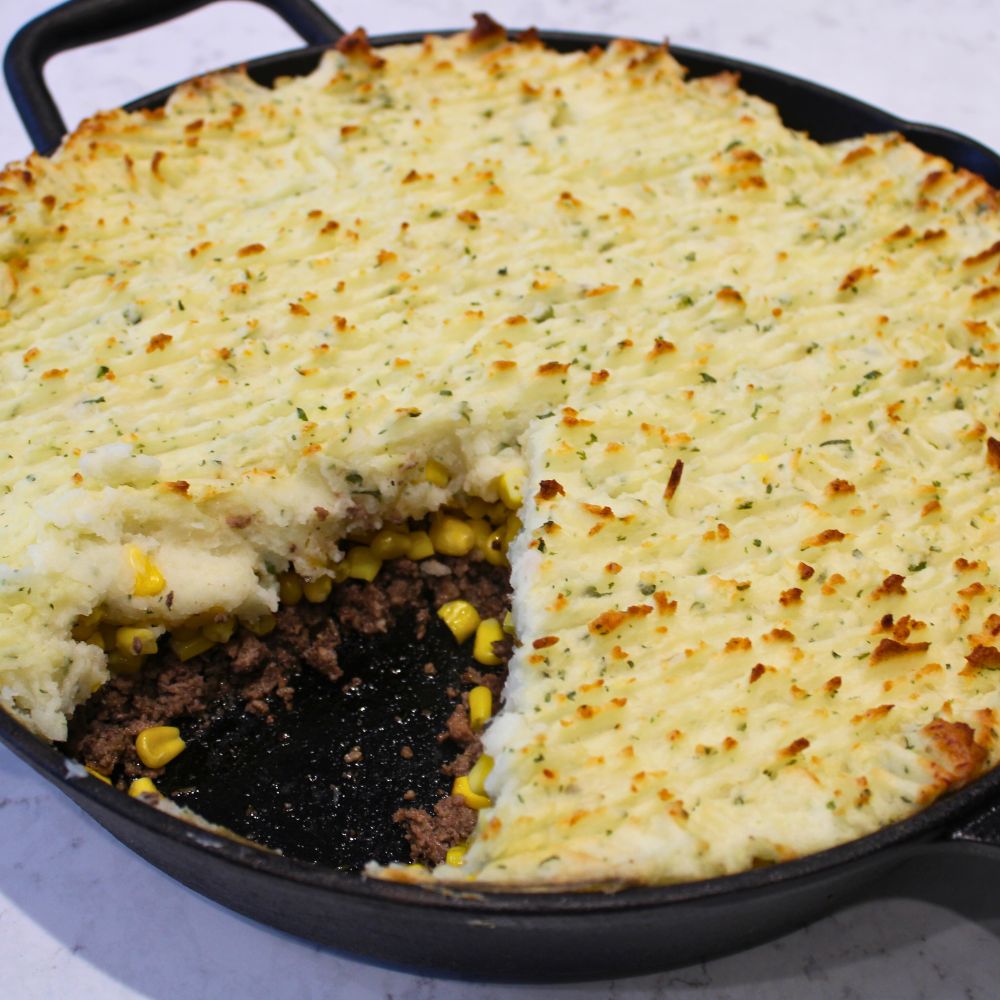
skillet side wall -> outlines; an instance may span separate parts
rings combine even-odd
[[[162,871],[196,891],[248,917],[297,936],[307,938],[345,954],[389,967],[441,977],[524,983],[567,982],[646,974],[712,959],[740,951],[789,932],[851,901],[874,879],[902,862],[904,851],[884,851],[855,862],[793,880],[779,878],[768,886],[711,898],[682,900],[666,906],[638,906],[609,913],[566,912],[512,913],[490,912],[487,899],[482,911],[411,905],[377,896],[334,895],[324,886],[275,877],[266,867],[267,855],[261,855],[261,863],[237,866],[187,840],[147,829],[79,794],[72,782],[67,790],[70,797],[119,840]]]

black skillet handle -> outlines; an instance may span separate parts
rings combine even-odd
[[[950,844],[971,845],[981,849],[990,849],[1000,860],[1000,801],[972,814],[949,832],[945,840]]]
[[[8,46],[4,60],[4,72],[11,97],[37,151],[47,156],[57,147],[68,130],[44,79],[43,70],[48,59],[63,51],[126,34],[167,21],[207,5],[215,0],[69,0],[61,5],[39,16],[20,29]],[[333,45],[344,33],[343,29],[310,0],[255,0],[278,15],[310,45]]]

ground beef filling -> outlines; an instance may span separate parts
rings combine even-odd
[[[314,670],[333,682],[342,676],[337,650],[354,635],[367,636],[390,631],[401,611],[413,612],[417,639],[423,638],[435,612],[443,603],[460,598],[471,602],[485,617],[503,618],[510,605],[509,572],[476,559],[437,557],[417,563],[403,558],[386,562],[374,582],[349,580],[334,587],[328,600],[320,604],[301,603],[280,608],[274,631],[262,639],[240,627],[229,641],[184,662],[168,649],[150,658],[136,674],[115,676],[76,711],[71,720],[65,751],[125,789],[136,776],[157,777],[163,770],[144,767],[135,750],[135,738],[143,729],[160,725],[182,725],[191,740],[220,713],[236,707],[270,721],[273,709],[294,704],[296,679],[305,670]],[[448,848],[467,839],[475,824],[477,814],[459,796],[445,795],[430,809],[400,807],[392,819],[403,826],[413,860],[434,865],[443,861]],[[473,663],[470,644],[470,665],[462,677],[463,689],[449,685],[445,695],[456,704],[438,741],[456,753],[441,769],[449,778],[467,773],[481,752],[480,738],[469,726],[468,690],[479,683],[491,688],[497,705],[507,666],[490,671]],[[495,643],[495,652],[507,663],[511,642]],[[412,669],[433,673],[434,665],[420,663]]]

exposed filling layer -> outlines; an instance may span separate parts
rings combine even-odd
[[[438,557],[422,562],[399,558],[387,561],[373,581],[350,580],[334,584],[325,599],[293,598],[277,612],[274,628],[262,638],[243,625],[211,650],[180,658],[192,646],[170,641],[133,673],[117,675],[74,713],[65,750],[123,790],[156,791],[212,821],[288,855],[357,870],[373,859],[438,864],[473,831],[477,813],[452,791],[455,777],[467,775],[480,756],[483,718],[470,722],[468,704],[488,689],[497,707],[511,640],[493,645],[497,665],[478,663],[470,640],[460,645],[437,611],[464,602],[487,618],[502,620],[510,608],[507,571],[478,557]],[[142,740],[157,739],[165,727],[175,727],[184,745],[160,764]]]

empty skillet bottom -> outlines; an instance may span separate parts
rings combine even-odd
[[[435,611],[459,597],[472,603],[483,618],[503,620],[511,598],[508,570],[477,559],[438,557],[417,563],[405,558],[387,561],[374,581],[349,580],[334,584],[326,600],[285,602],[272,632],[262,638],[240,625],[226,642],[185,660],[171,646],[149,658],[137,673],[116,675],[74,714],[65,750],[124,791],[139,777],[152,778],[158,791],[213,822],[288,856],[355,871],[369,861],[438,863],[471,832],[476,816],[461,796],[450,794],[454,777],[466,773],[480,754],[479,739],[468,724],[468,692],[479,685],[490,689],[497,703],[511,641],[494,645],[500,664],[487,667],[473,658],[471,641],[461,645]],[[177,725],[187,747],[163,768],[146,767],[135,750],[135,738],[145,728]]]

